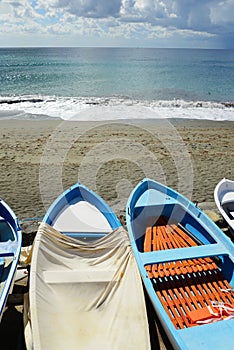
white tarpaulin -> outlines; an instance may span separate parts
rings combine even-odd
[[[25,307],[25,338],[28,349],[41,350],[71,350],[75,349],[90,350],[145,350],[150,349],[150,342],[147,315],[143,290],[141,279],[131,248],[127,232],[122,228],[117,229],[104,237],[93,242],[85,243],[69,237],[62,234],[46,224],[42,223],[34,240],[30,275],[29,308]]]

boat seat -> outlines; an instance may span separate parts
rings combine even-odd
[[[145,234],[144,251],[142,254],[142,260],[148,263],[145,268],[160,301],[176,329],[183,329],[196,325],[191,323],[191,314],[198,309],[198,313],[209,305],[211,305],[213,301],[231,304],[234,308],[234,294],[227,291],[232,290],[231,286],[218,267],[214,258],[206,254],[213,252],[216,256],[221,249],[218,244],[210,244],[209,248],[204,245],[200,245],[188,234],[180,228],[175,225],[159,225],[161,226],[148,227]],[[153,264],[153,259],[158,262]],[[152,256],[152,263],[148,264],[151,259]],[[203,253],[198,257],[200,251]]]
[[[44,281],[49,284],[70,283],[107,283],[111,281],[113,281],[117,279],[114,279],[115,271],[113,270],[75,270],[71,271],[65,270],[57,270],[53,271],[44,271],[43,274]]]
[[[223,197],[222,196],[221,205],[222,205],[230,203],[233,203],[234,201],[234,191],[229,192],[225,193]]]

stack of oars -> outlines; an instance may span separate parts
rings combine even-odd
[[[234,306],[234,299],[230,284],[224,277],[217,265],[214,258],[207,257],[205,258],[199,258],[148,265],[145,267],[154,286],[156,293],[174,325],[178,330],[196,324],[196,323],[191,324],[191,320],[188,316],[191,311],[204,309],[215,301],[224,304],[228,304]],[[174,224],[165,224],[165,220],[161,220],[155,226],[146,228],[144,247],[144,252],[179,248],[197,246],[198,244],[185,229]]]

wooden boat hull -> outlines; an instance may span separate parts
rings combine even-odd
[[[229,226],[234,237],[234,181],[223,178],[216,186],[214,192],[214,197],[216,205],[219,211]]]
[[[127,232],[123,228],[120,222],[109,206],[98,196],[81,184],[76,184],[60,196],[51,206],[47,212],[38,230],[34,243],[30,273],[29,301],[31,318],[25,329],[25,338],[28,349],[41,350],[47,348],[51,350],[76,349],[84,349],[88,350],[99,349],[113,350],[126,349],[133,350],[137,348],[143,350],[150,349],[150,343],[144,295],[140,275],[131,248]]]
[[[22,234],[20,226],[17,218],[15,214],[9,206],[2,200],[0,200],[0,322],[2,317],[9,293],[10,293],[13,286],[15,274],[17,269],[17,265],[19,260],[22,242]]]
[[[225,345],[228,349],[234,347],[233,329],[234,325],[234,319],[228,317],[224,320],[216,318],[215,323],[212,315],[204,316],[207,306],[214,305],[229,304],[233,317],[234,305],[234,297],[233,293],[234,279],[233,269],[234,265],[234,247],[232,243],[216,225],[196,206],[190,201],[175,191],[159,183],[149,179],[144,179],[133,191],[128,200],[126,211],[126,218],[128,231],[134,254],[145,286],[153,306],[164,329],[174,349],[223,349],[225,338]]]

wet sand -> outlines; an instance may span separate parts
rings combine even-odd
[[[66,122],[59,120],[35,120],[31,121],[7,120],[1,120],[0,137],[0,154],[1,162],[0,185],[0,197],[10,205],[20,220],[23,232],[23,246],[30,245],[34,239],[38,222],[44,215],[48,207],[61,192],[79,180],[85,185],[98,193],[116,212],[124,225],[125,221],[125,207],[127,199],[131,191],[138,182],[145,177],[150,177],[155,180],[163,182],[197,202],[201,208],[216,214],[219,223],[228,235],[228,232],[217,211],[213,197],[214,187],[224,177],[234,180],[234,137],[234,122],[220,122],[185,120],[163,121],[153,120],[106,122]],[[8,349],[24,349],[22,330],[22,301],[19,296],[18,301],[11,301],[0,328],[1,340],[3,335],[11,338]],[[25,287],[14,287],[14,294],[21,295],[25,292]],[[18,336],[11,336],[13,325]]]

